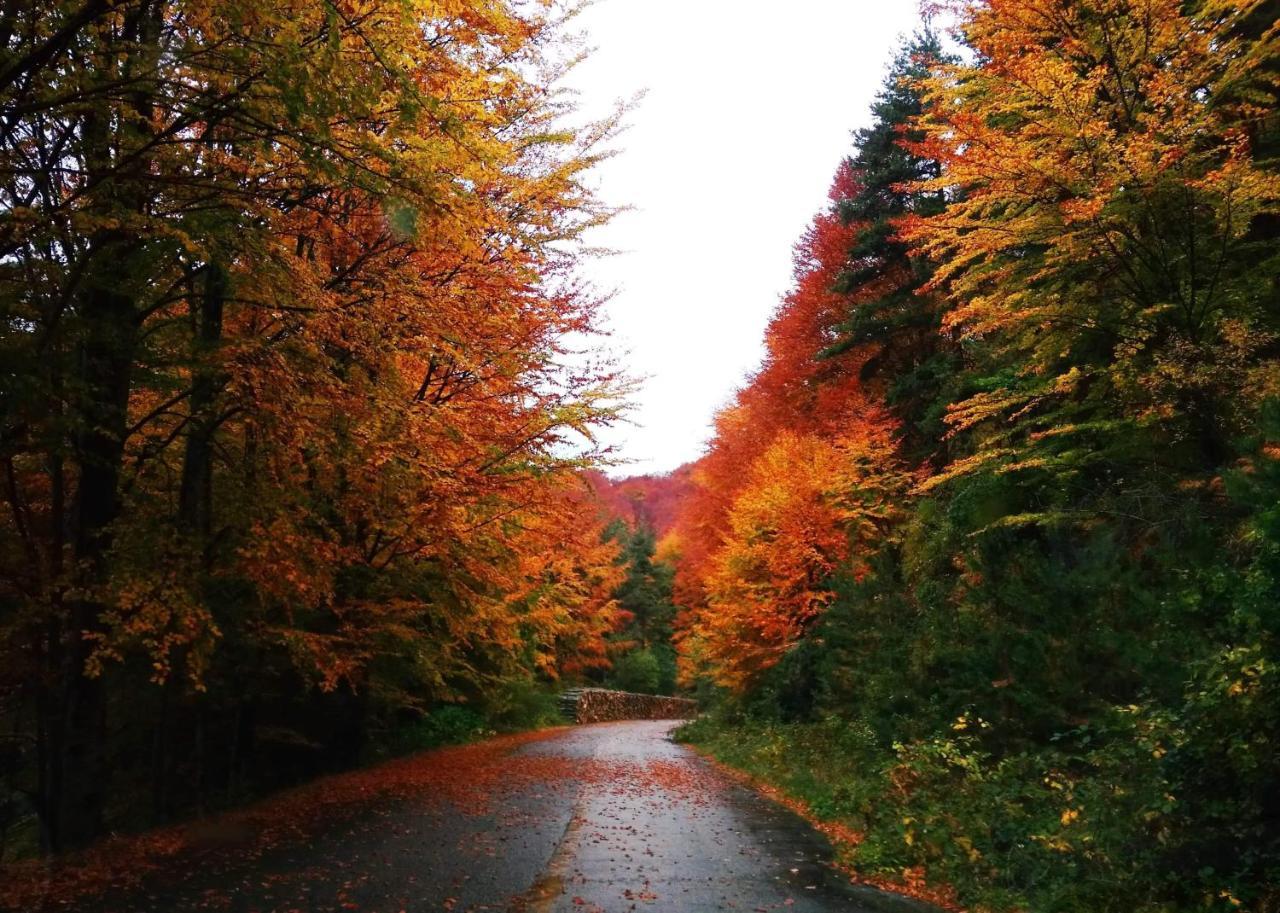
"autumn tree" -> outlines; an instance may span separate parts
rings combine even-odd
[[[1264,130],[1275,100],[1274,34],[1249,42],[1234,33],[1260,5],[1120,1],[1049,6],[1016,3],[961,5],[962,36],[986,64],[943,66],[929,84],[929,110],[920,123],[925,138],[911,147],[943,163],[943,175],[915,186],[956,196],[942,213],[917,217],[905,234],[940,265],[933,284],[953,294],[945,326],[980,345],[990,360],[992,381],[953,408],[948,421],[956,434],[983,426],[992,431],[979,459],[1018,460],[1038,449],[1037,465],[1053,464],[1076,447],[1104,448],[1106,438],[1162,440],[1185,470],[1213,471],[1231,458],[1226,443],[1247,425],[1250,402],[1237,393],[1271,389],[1267,354],[1275,331],[1275,248],[1263,224],[1277,202],[1275,175],[1254,157],[1254,137]]]
[[[515,673],[555,676],[601,660],[600,638],[611,625],[613,553],[567,504],[571,474],[590,460],[579,445],[616,407],[616,378],[582,367],[566,341],[591,337],[597,301],[573,276],[578,232],[608,215],[579,181],[612,131],[611,121],[575,133],[555,81],[574,54],[557,43],[563,10],[553,4],[330,4],[127,0],[117,3],[48,3],[13,7],[0,16],[7,51],[0,67],[0,421],[7,511],[0,526],[0,605],[5,663],[0,714],[32,738],[16,775],[39,815],[45,847],[82,845],[104,827],[110,769],[148,770],[154,815],[197,804],[266,759],[257,735],[282,717],[351,723],[332,743],[356,751],[371,699],[407,710],[474,692]]]
[[[701,675],[741,691],[800,641],[832,596],[831,581],[850,559],[859,560],[877,547],[874,534],[864,526],[889,509],[885,501],[900,471],[892,445],[895,423],[881,399],[864,385],[863,377],[877,344],[848,344],[831,351],[856,299],[840,282],[852,265],[851,252],[865,223],[852,223],[840,213],[841,203],[859,191],[857,174],[842,164],[832,184],[829,208],[818,215],[794,250],[794,286],[781,301],[767,329],[765,361],[731,406],[716,416],[716,434],[708,454],[693,467],[693,487],[675,529],[673,546],[680,554],[674,592],[683,611],[681,642],[688,684]]]
[[[748,480],[729,511],[729,533],[715,554],[706,584],[707,604],[689,635],[696,641],[688,647],[718,683],[740,690],[773,665],[809,631],[833,599],[832,579],[840,572],[864,575],[893,517],[893,484],[882,474],[892,458],[885,441],[863,445],[860,453],[850,445],[782,432],[752,464]]]

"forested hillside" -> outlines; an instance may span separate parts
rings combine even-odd
[[[619,478],[609,478],[600,473],[589,474],[597,498],[605,511],[631,525],[647,527],[660,537],[666,534],[673,525],[681,505],[692,489],[692,466],[685,465],[669,473],[636,475]]]
[[[687,735],[848,826],[847,860],[864,878],[890,880],[977,910],[1079,911],[1272,910],[1280,908],[1280,427],[1280,74],[1274,4],[1215,0],[990,0],[945,5],[956,42],[923,31],[903,47],[832,186],[831,201],[795,247],[795,282],[767,329],[765,362],[720,416],[664,550],[675,557],[681,679],[718,708]]]
[[[495,2],[314,3],[307,0],[124,0],[7,4],[0,16],[0,723],[0,855],[77,847],[104,832],[178,817],[367,757],[489,725],[528,725],[555,704],[546,687],[608,666],[606,637],[621,622],[612,593],[625,574],[579,470],[595,463],[591,433],[613,419],[624,383],[577,350],[593,339],[598,300],[576,275],[582,231],[610,215],[581,181],[613,135],[614,121],[577,125],[558,80],[579,52],[564,40],[560,5]]]

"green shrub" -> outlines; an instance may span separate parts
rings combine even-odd
[[[434,709],[416,723],[398,730],[393,739],[397,753],[464,743],[493,734],[493,730],[481,714],[472,709],[461,705],[444,705]]]
[[[538,728],[564,722],[559,710],[557,690],[529,679],[517,679],[504,684],[485,702],[485,716],[495,729],[502,731],[518,731]]]

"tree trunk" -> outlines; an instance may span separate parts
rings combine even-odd
[[[147,150],[153,125],[154,77],[160,66],[164,0],[144,0],[111,26],[106,42],[119,44],[118,75],[136,86],[124,99],[105,97],[103,104],[84,113],[79,154],[98,189],[85,213],[105,217],[105,224],[90,236],[83,280],[75,295],[77,340],[74,383],[68,383],[69,413],[73,420],[72,457],[78,473],[69,515],[73,593],[54,620],[62,629],[49,647],[60,651],[48,723],[47,811],[50,849],[58,851],[85,845],[101,833],[107,785],[107,690],[100,676],[89,675],[95,635],[101,632],[113,526],[121,510],[120,490],[134,365],[141,327],[138,297],[148,286],[147,237],[136,230],[117,226],[131,217],[146,215],[154,189]]]
[[[114,232],[100,236],[91,256],[100,263],[81,301],[84,332],[79,369],[81,385],[75,455],[80,469],[71,513],[73,554],[76,562],[77,594],[67,605],[60,674],[61,702],[51,735],[54,743],[49,761],[57,767],[50,777],[52,808],[51,845],[56,851],[82,845],[93,839],[101,829],[107,770],[104,761],[106,729],[106,692],[102,679],[85,674],[93,646],[92,636],[101,630],[102,601],[97,592],[107,578],[106,556],[111,544],[111,527],[120,512],[119,491],[137,328],[133,297],[122,291],[127,282],[127,265],[135,252],[135,242]]]
[[[216,261],[205,268],[204,294],[199,299],[194,328],[192,386],[190,401],[190,423],[188,428],[179,495],[178,526],[184,532],[207,540],[212,531],[212,442],[217,427],[216,400],[222,381],[218,366],[211,362],[221,339],[226,286],[226,271]]]

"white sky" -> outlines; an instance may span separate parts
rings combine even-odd
[[[761,359],[764,324],[790,283],[792,246],[823,204],[836,166],[850,150],[852,129],[867,123],[869,107],[900,36],[913,31],[918,21],[918,0],[796,0],[770,5],[747,0],[600,0],[573,23],[597,51],[569,77],[587,115],[599,115],[619,99],[647,91],[618,144],[622,153],[602,165],[596,174],[604,201],[636,207],[590,237],[590,243],[623,252],[586,265],[586,276],[602,287],[619,290],[606,312],[614,347],[629,374],[647,379],[637,398],[632,425],[618,426],[606,438],[632,463],[615,471],[616,476],[667,471],[701,454],[713,416]]]

